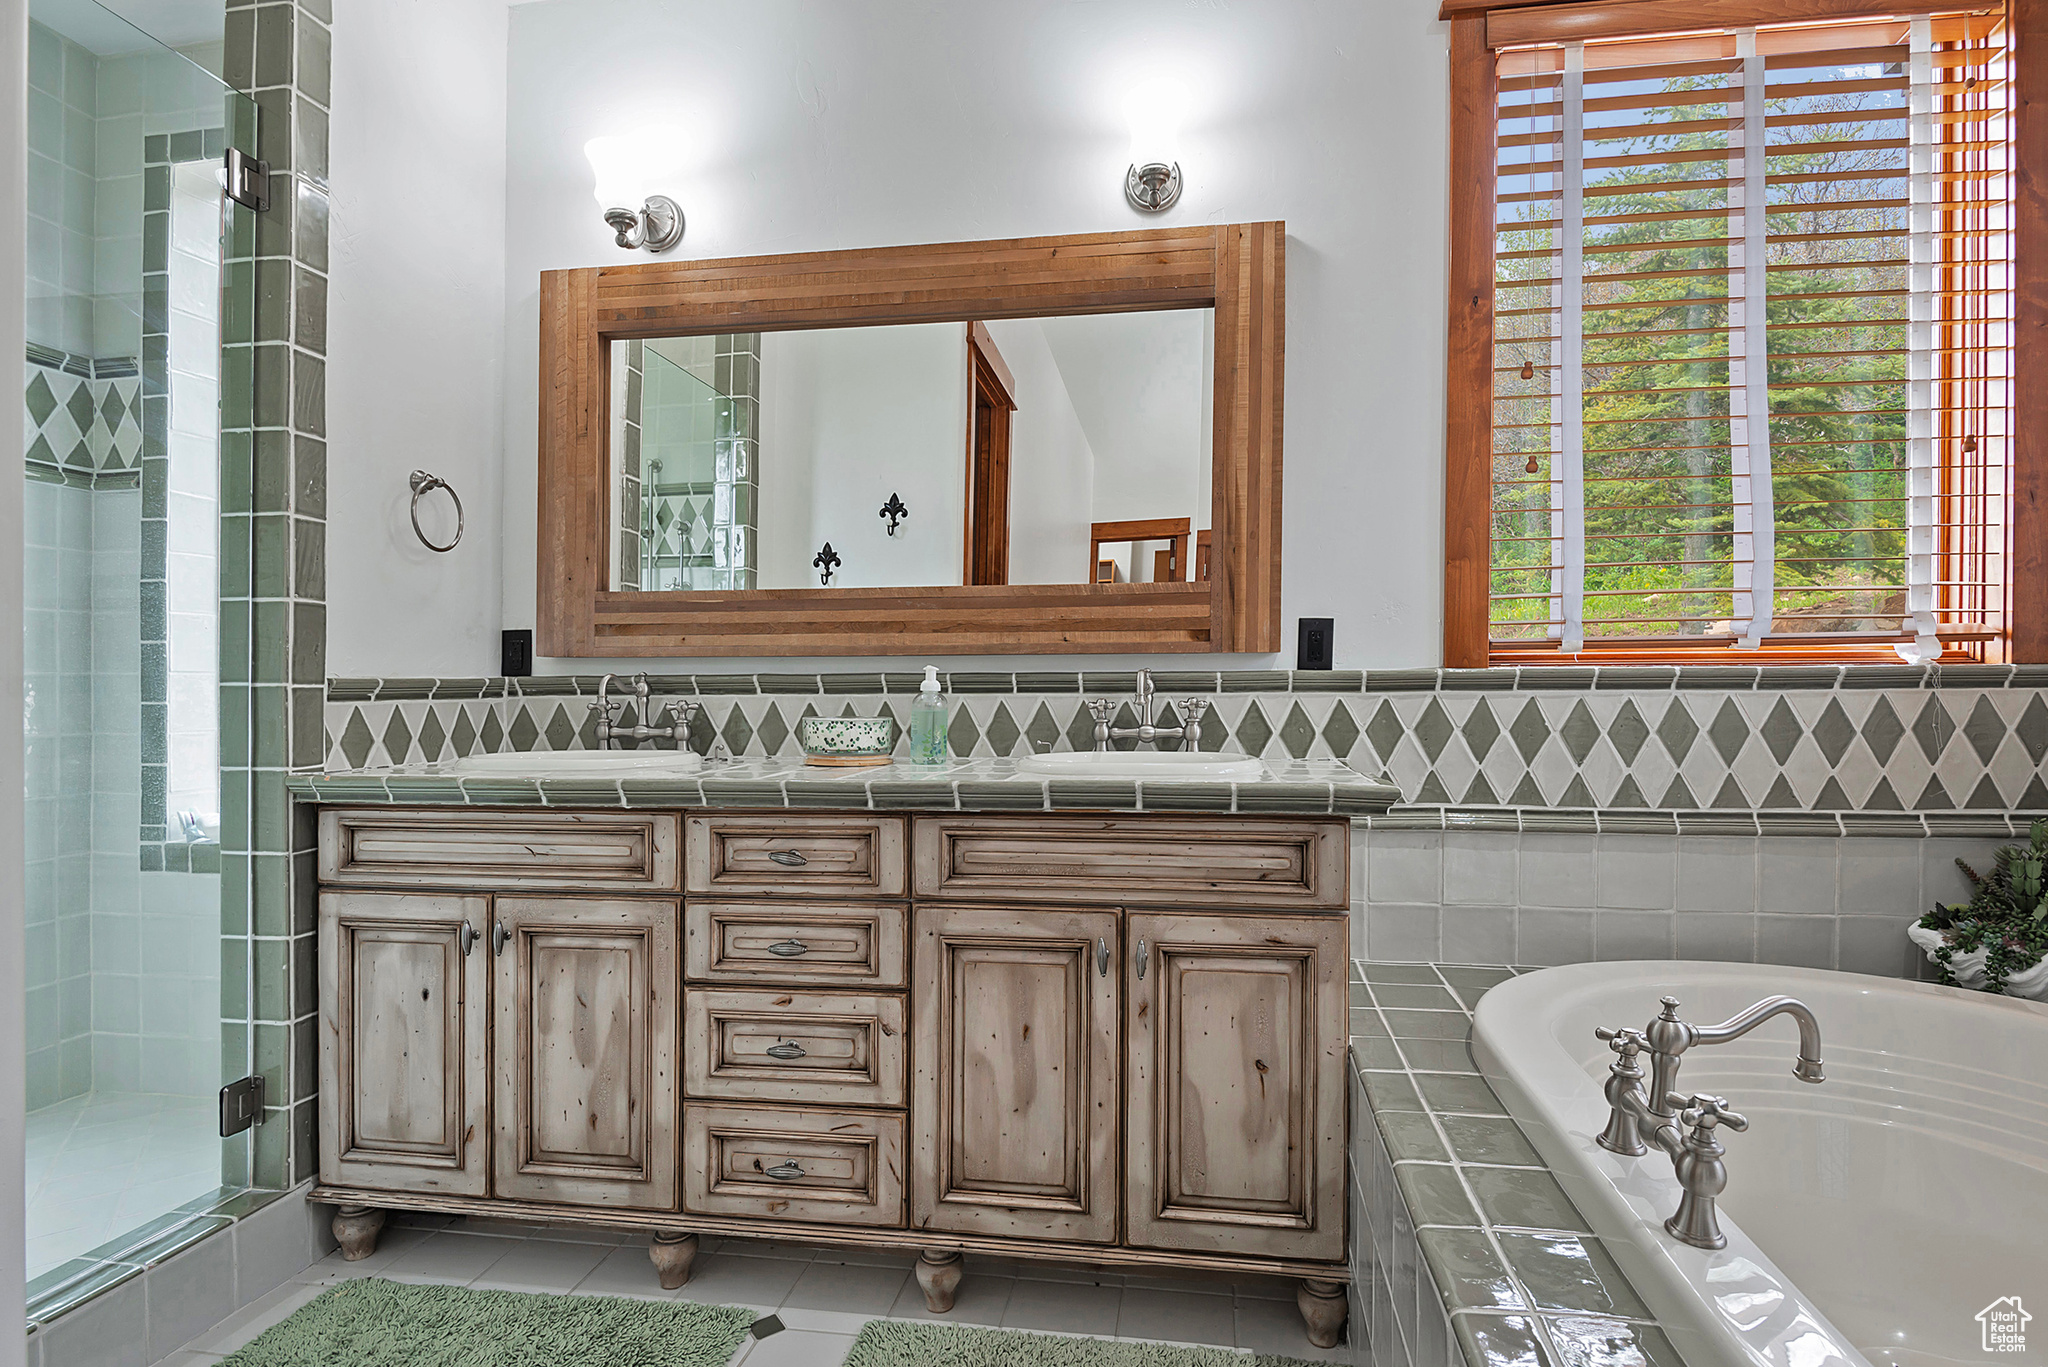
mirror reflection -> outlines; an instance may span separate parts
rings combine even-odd
[[[1201,309],[639,339],[610,344],[611,586],[616,590],[666,591],[1187,581],[1205,578],[1210,502],[1213,312]]]

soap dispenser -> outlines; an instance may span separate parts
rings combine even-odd
[[[943,765],[947,758],[948,709],[939,684],[937,667],[925,666],[923,680],[916,698],[911,704],[909,723],[909,764],[928,767]]]

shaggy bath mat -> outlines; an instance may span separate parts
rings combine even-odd
[[[1276,1356],[1251,1356],[1198,1346],[1120,1342],[1036,1333],[933,1323],[877,1320],[864,1325],[846,1357],[844,1367],[1311,1367],[1301,1360]]]
[[[598,1297],[579,1297],[400,1283],[368,1278],[340,1283],[225,1359],[220,1367],[725,1367],[756,1314],[743,1308]]]

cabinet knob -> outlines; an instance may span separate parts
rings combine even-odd
[[[800,852],[795,850],[778,850],[769,852],[768,857],[771,861],[786,867],[804,867],[808,862],[807,858]]]
[[[804,1058],[807,1054],[802,1046],[794,1042],[781,1042],[764,1050],[768,1056],[780,1060],[794,1060]]]
[[[1136,976],[1142,980],[1146,974],[1149,958],[1146,939],[1141,938],[1138,942],[1136,953]]]
[[[494,921],[491,932],[492,950],[494,956],[501,954],[505,944],[510,937],[503,921]]]
[[[468,958],[477,938],[474,928],[466,920],[460,923],[458,930],[458,943],[461,954],[463,958]]]
[[[768,952],[779,957],[789,958],[802,956],[808,952],[808,945],[800,940],[792,938],[770,944],[767,948]]]
[[[1098,939],[1097,960],[1098,971],[1100,976],[1107,977],[1110,959],[1110,953],[1106,938]]]
[[[773,1167],[765,1169],[765,1174],[771,1178],[781,1181],[788,1181],[800,1179],[805,1175],[804,1170],[793,1160],[784,1162]]]

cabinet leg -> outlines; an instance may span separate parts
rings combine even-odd
[[[957,1290],[963,1275],[963,1258],[959,1250],[928,1250],[922,1251],[916,1267],[916,1275],[929,1312],[939,1314],[949,1312],[953,1307]]]
[[[699,1244],[698,1236],[691,1233],[660,1232],[654,1236],[649,1247],[649,1256],[657,1271],[661,1287],[670,1290],[680,1288],[688,1282]]]
[[[1308,1339],[1317,1348],[1335,1347],[1348,1312],[1348,1301],[1345,1287],[1343,1283],[1312,1280],[1302,1280],[1297,1295],[1297,1303],[1304,1320]]]
[[[331,1229],[345,1260],[354,1261],[368,1257],[374,1252],[379,1234],[386,1220],[385,1210],[359,1206],[343,1206],[338,1208],[331,1222]]]

